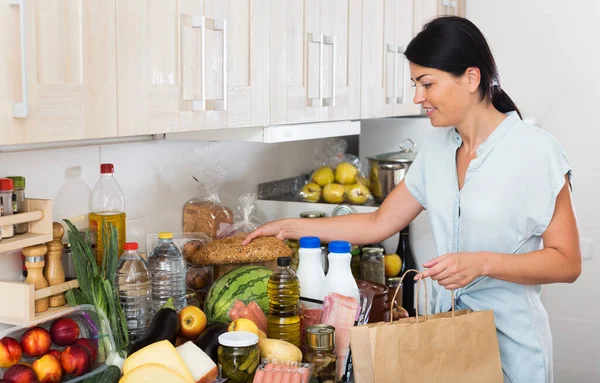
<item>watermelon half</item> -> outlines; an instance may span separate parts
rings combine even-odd
[[[272,273],[271,269],[260,266],[242,266],[228,272],[215,281],[209,291],[205,301],[204,310],[209,322],[221,321],[222,322],[231,322],[228,314],[230,309],[237,300],[241,300],[246,304],[255,301],[262,309],[266,313],[268,312],[269,304],[267,293],[267,284]]]

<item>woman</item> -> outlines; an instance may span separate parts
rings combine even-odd
[[[552,343],[548,318],[540,299],[541,285],[561,282],[572,283],[580,276],[581,260],[578,230],[571,200],[570,181],[571,170],[566,154],[556,140],[545,131],[521,121],[518,109],[501,87],[495,62],[485,38],[475,25],[463,18],[443,17],[432,21],[410,42],[405,54],[410,63],[411,77],[416,88],[414,102],[423,106],[436,129],[420,151],[405,178],[374,213],[310,220],[292,219],[270,222],[248,236],[246,243],[259,236],[275,236],[281,239],[315,235],[326,241],[343,239],[358,245],[377,242],[396,233],[411,222],[423,209],[427,209],[438,256],[423,265],[426,270],[421,275],[437,282],[439,291],[433,304],[435,313],[451,310],[451,290],[455,290],[455,302],[458,309],[494,310],[505,382],[542,383],[552,381]]]

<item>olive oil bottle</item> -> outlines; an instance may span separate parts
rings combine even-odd
[[[290,267],[291,260],[290,257],[281,257],[277,259],[277,268],[270,277],[267,288],[269,303],[268,330],[268,338],[283,340],[291,343],[299,347],[301,342],[301,327],[300,318],[298,314],[298,307],[300,292],[300,287],[298,279],[294,272]]]

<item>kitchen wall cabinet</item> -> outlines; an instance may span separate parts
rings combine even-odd
[[[414,14],[413,33],[416,35],[422,28],[424,24],[436,17],[441,16],[450,15],[466,17],[466,0],[414,0]]]
[[[271,0],[271,33],[270,37],[271,51],[270,78],[270,125],[326,121],[356,119],[360,117],[361,14],[361,0]]]
[[[6,145],[117,136],[116,62],[114,13],[116,0],[8,0],[0,3],[0,104],[0,145]]]
[[[118,2],[116,11],[119,113],[119,136],[267,125],[268,121],[269,19],[269,0],[129,0]]]
[[[363,0],[362,22],[364,30],[362,36],[362,72],[361,118],[375,118],[397,116],[416,115],[420,113],[420,106],[413,104],[413,94],[408,63],[404,56],[404,52],[413,35],[413,0]]]

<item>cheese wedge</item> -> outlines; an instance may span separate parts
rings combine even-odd
[[[123,372],[126,376],[131,371],[142,365],[151,364],[159,364],[169,369],[178,374],[188,382],[195,382],[195,381],[173,345],[169,341],[165,340],[163,341],[157,342],[145,347],[129,356],[125,361],[123,367]]]
[[[182,359],[193,377],[196,383],[213,383],[217,378],[218,374],[218,370],[217,366],[209,356],[192,342],[189,341],[179,346],[175,349]]]
[[[119,381],[119,383],[187,383],[190,382],[180,375],[166,367],[162,365],[154,363],[142,365],[133,369],[124,375]]]

